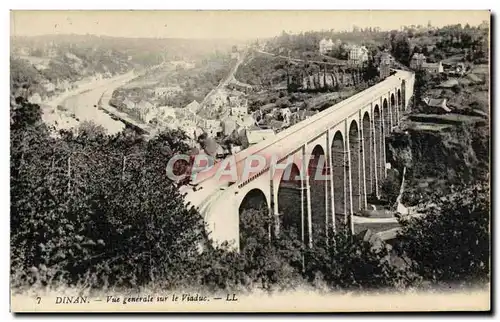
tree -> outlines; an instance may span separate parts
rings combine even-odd
[[[398,35],[391,39],[392,54],[396,60],[408,66],[409,66],[410,54],[411,50],[410,46],[410,43],[407,36],[403,34],[398,34]],[[392,38],[392,33],[391,36]]]
[[[61,132],[61,138],[50,137],[46,127],[41,121],[38,107],[21,100],[11,107],[11,236],[12,270],[18,273],[20,284],[50,284],[57,280],[72,285],[83,283],[90,287],[121,286],[133,287],[160,280],[173,284],[184,281],[184,272],[192,259],[197,257],[199,246],[205,244],[207,240],[203,219],[194,209],[187,208],[178,190],[168,178],[164,168],[174,153],[183,153],[186,146],[177,141],[183,137],[170,132],[163,133],[146,143],[140,136],[126,132],[115,136],[89,135],[85,130],[76,135],[71,132]]]
[[[306,279],[314,284],[325,284],[330,290],[347,289],[360,289],[367,290],[383,288],[393,288],[407,285],[413,281],[404,271],[397,268],[390,263],[388,250],[382,243],[382,247],[374,247],[371,244],[351,235],[348,231],[337,227],[337,232],[330,237],[329,244],[324,240],[316,242],[316,246],[305,251],[305,270],[304,275]]]
[[[429,205],[423,211],[427,214],[423,217],[401,220],[402,230],[400,234],[400,243],[398,251],[409,257],[412,261],[412,269],[424,278],[433,282],[463,282],[469,285],[478,282],[485,282],[489,281],[490,265],[490,245],[489,226],[490,220],[489,185],[485,181],[471,186],[452,187],[452,193],[446,195],[434,194],[429,201]]]
[[[415,95],[415,99],[417,107],[421,104],[424,97],[429,87],[430,77],[429,73],[425,70],[421,69],[416,71],[415,76],[415,83],[414,87]]]

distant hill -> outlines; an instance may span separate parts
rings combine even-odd
[[[227,54],[236,45],[240,45],[245,42],[229,39],[181,39],[125,38],[91,35],[45,35],[32,37],[22,36],[11,36],[11,93],[15,96],[20,95],[20,89],[24,90],[23,96],[29,96],[38,93],[44,99],[65,90],[64,87],[77,81],[100,74],[104,77],[110,77],[114,75],[124,73],[132,69],[140,70],[167,61],[179,61],[200,62],[217,53]],[[59,85],[59,88],[52,89],[53,85]]]
[[[219,51],[224,52],[231,50],[233,45],[239,45],[245,43],[245,41],[232,39],[192,39],[170,38],[157,39],[155,38],[122,38],[105,36],[87,35],[44,35],[31,37],[21,36],[15,36],[11,37],[12,50],[16,51],[24,47],[32,48],[34,50],[42,50],[50,46],[64,49],[81,48],[88,48],[106,50],[113,50],[132,57],[132,62],[141,65],[153,65],[163,60],[197,60],[202,59],[205,55]]]

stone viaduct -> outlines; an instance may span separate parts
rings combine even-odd
[[[240,214],[244,209],[264,207],[274,219],[274,229],[270,229],[270,234],[279,234],[284,230],[294,230],[303,241],[311,246],[316,237],[327,235],[331,228],[338,230],[340,226],[353,230],[352,216],[366,208],[369,197],[379,197],[381,185],[386,175],[386,154],[385,139],[398,124],[412,96],[415,78],[413,73],[397,69],[396,73],[377,84],[275,135],[272,139],[267,139],[234,155],[238,178],[227,180],[212,173],[182,188],[187,202],[196,207],[205,218],[213,240],[217,242],[230,241],[238,250],[240,246],[239,234]],[[268,159],[277,156],[278,163],[271,162],[247,176],[243,175],[245,163],[257,155]],[[315,171],[322,174],[322,180],[316,180]],[[285,172],[292,176],[284,176]]]

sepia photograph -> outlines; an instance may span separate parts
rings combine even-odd
[[[485,10],[68,10],[10,10],[10,311],[15,312],[313,312],[491,311],[490,122],[491,11]]]

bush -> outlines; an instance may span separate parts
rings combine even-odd
[[[136,287],[157,280],[167,281],[173,284],[185,278],[182,271],[198,253],[198,246],[206,241],[203,219],[195,210],[185,208],[181,195],[166,176],[165,169],[166,160],[174,154],[185,150],[180,133],[164,133],[147,143],[141,138],[127,132],[111,137],[95,131],[89,133],[85,128],[77,135],[63,132],[60,139],[50,137],[46,128],[41,122],[38,107],[20,101],[21,105],[12,107],[11,160],[11,241],[12,271],[18,271],[18,284],[49,284],[56,279],[71,286],[86,280],[87,287],[119,286]],[[37,115],[38,110],[38,117],[22,117],[22,115]]]
[[[390,204],[388,205],[393,205],[396,201],[397,198],[400,192],[400,180],[397,171],[391,169],[387,171],[387,176],[383,182],[382,185],[381,189],[382,193],[382,197]]]
[[[306,251],[305,260],[305,270],[304,274],[308,281],[321,284],[326,284],[331,290],[338,289],[360,289],[367,290],[381,288],[386,288],[403,287],[411,284],[412,280],[407,276],[405,272],[392,265],[390,261],[390,254],[388,248],[382,247],[377,249],[367,242],[360,240],[356,237],[351,235],[347,230],[338,230],[327,244],[324,240],[318,242],[316,246]]]
[[[462,281],[468,284],[479,282],[485,282],[489,280],[490,245],[489,228],[490,207],[489,202],[489,184],[482,183],[469,187],[455,187],[450,195],[444,196],[435,193],[431,204],[425,210],[426,216],[402,221],[401,242],[399,250],[413,260],[412,270],[431,282],[453,282]]]

